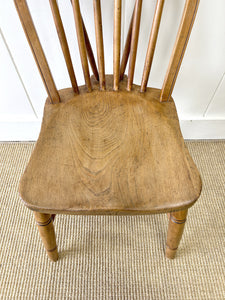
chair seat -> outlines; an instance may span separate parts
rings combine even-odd
[[[80,89],[80,94],[76,96],[70,88],[59,91],[62,103],[53,105],[46,101],[41,131],[28,165],[20,183],[20,194],[26,205],[33,210],[49,213],[94,214],[142,214],[184,209],[190,207],[199,197],[201,190],[201,180],[197,169],[185,145],[181,134],[175,105],[172,98],[167,102],[159,103],[160,90],[149,88],[146,93],[140,93],[137,86],[134,86],[132,93],[127,91],[125,81],[121,82],[119,93],[107,87],[106,91],[99,91],[96,83],[92,80],[94,92],[86,93],[84,87]]]

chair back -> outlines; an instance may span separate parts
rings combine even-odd
[[[128,69],[127,90],[132,91],[133,82],[137,52],[138,41],[142,8],[142,0],[136,0],[131,18],[123,53],[121,53],[121,30],[122,0],[114,0],[113,50],[113,87],[114,91],[119,91],[120,87],[120,82],[123,78],[128,63]],[[106,88],[104,43],[103,38],[102,19],[101,0],[93,0],[95,31],[97,55],[97,65],[96,63],[92,48],[82,16],[79,0],[71,0],[71,9],[73,9],[74,18],[81,61],[85,83],[88,92],[92,92],[92,85],[90,77],[89,63],[95,77],[99,82],[99,87],[103,92]],[[168,101],[172,93],[181,64],[195,18],[199,2],[199,0],[186,0],[181,21],[167,71],[164,80],[160,95],[160,101]],[[32,19],[26,0],[14,0],[22,25],[43,81],[51,103],[60,103],[60,97],[53,78],[41,44]],[[161,19],[165,0],[157,0],[148,46],[146,54],[142,79],[140,85],[140,92],[145,93],[153,60]],[[74,93],[79,93],[79,89],[76,78],[69,48],[58,5],[56,0],[49,0],[53,17],[70,79]]]

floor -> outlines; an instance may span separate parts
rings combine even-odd
[[[0,143],[0,299],[123,299],[225,299],[225,201],[225,141],[187,141],[187,146],[202,176],[203,188],[201,196],[197,202],[189,211],[188,219],[183,237],[175,260],[169,260],[164,257],[165,241],[168,221],[166,215],[138,216],[130,217],[114,216],[56,216],[55,227],[60,258],[56,263],[49,261],[46,255],[38,235],[32,212],[23,205],[18,193],[18,183],[31,154],[35,143]]]

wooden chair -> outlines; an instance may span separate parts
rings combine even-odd
[[[199,197],[201,190],[201,180],[197,169],[184,143],[174,102],[171,96],[188,41],[198,6],[200,0],[186,0],[182,18],[162,89],[146,88],[154,54],[164,2],[164,0],[157,1],[146,57],[141,85],[136,87],[133,83],[142,5],[142,0],[136,0],[121,61],[121,0],[114,0],[113,57],[113,75],[105,75],[101,11],[100,0],[93,0],[97,51],[97,68],[87,32],[80,11],[79,0],[71,0],[72,4],[81,60],[86,85],[78,87],[62,22],[56,0],[49,0],[71,82],[72,88],[57,90],[25,0],[14,0],[22,24],[48,94],[45,106],[41,131],[28,165],[20,183],[20,194],[27,207],[33,210],[40,234],[49,257],[53,261],[58,260],[58,255],[53,224],[55,214],[110,215],[128,215],[162,213],[168,213],[169,224],[165,255],[169,258],[174,258],[185,224],[188,208],[192,206]],[[129,58],[128,76],[123,75]],[[90,78],[88,59],[94,75]]]

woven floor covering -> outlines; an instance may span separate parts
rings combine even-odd
[[[225,299],[225,141],[199,142],[186,142],[189,150],[201,173],[203,182],[203,189],[200,199],[189,211],[188,219],[176,259],[170,261],[164,257],[165,244],[168,220],[166,215],[134,216],[72,216],[60,215],[56,216],[55,227],[60,258],[56,263],[51,262],[47,257],[39,237],[32,212],[23,205],[18,194],[18,183],[34,147],[34,143],[0,143],[0,299],[123,299]]]

